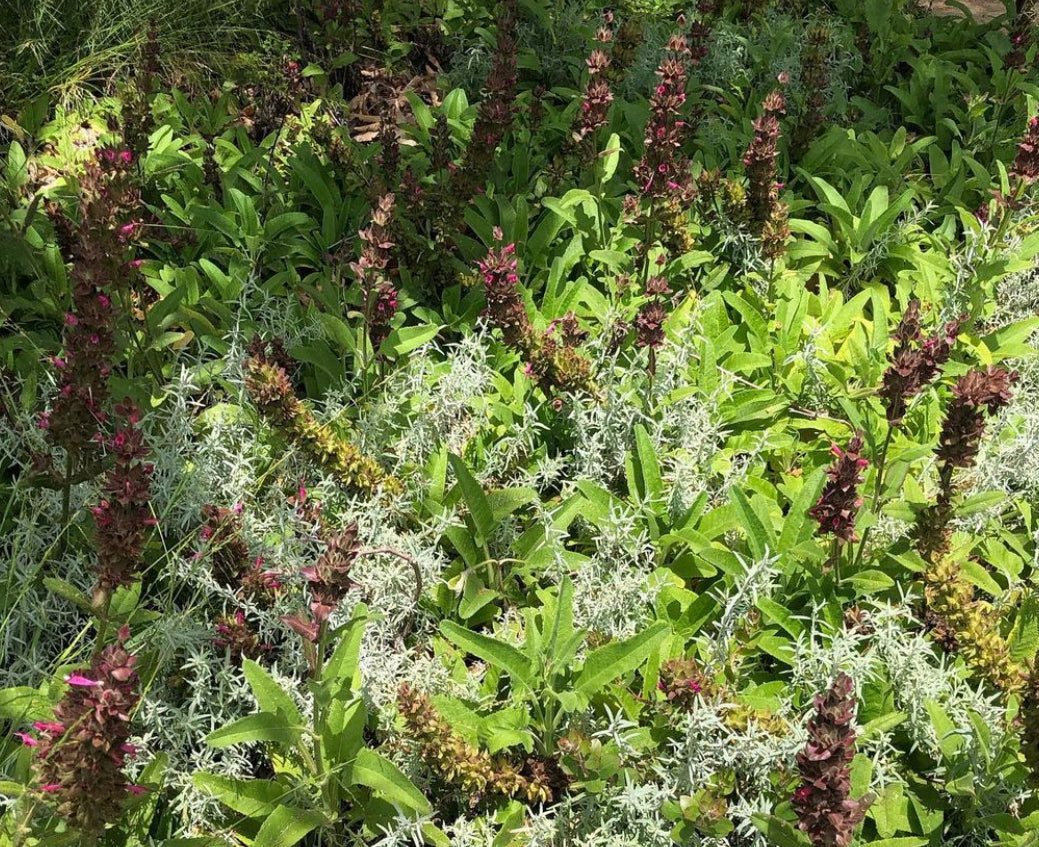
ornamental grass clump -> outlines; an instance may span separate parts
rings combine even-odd
[[[120,630],[118,643],[107,646],[88,668],[67,676],[68,690],[55,708],[53,720],[34,724],[39,735],[24,733],[21,740],[36,751],[35,770],[38,791],[43,802],[78,830],[84,844],[93,844],[107,825],[118,818],[128,795],[144,790],[129,781],[123,771],[127,758],[136,754],[129,742],[132,715],[138,704],[137,658],[125,649],[130,630],[125,627]]]
[[[805,833],[816,847],[846,847],[851,843],[855,827],[864,817],[870,803],[869,799],[852,800],[850,765],[855,754],[855,731],[852,725],[856,708],[852,678],[840,672],[826,693],[815,697],[815,712],[808,724],[808,741],[796,760],[801,783],[794,793],[792,803],[798,818],[798,828]]]
[[[476,805],[489,795],[523,800],[530,803],[546,803],[553,799],[553,788],[545,778],[545,769],[532,766],[530,775],[524,774],[518,767],[501,757],[493,757],[465,740],[437,711],[429,697],[406,684],[402,684],[398,690],[397,705],[409,733],[417,742],[419,755],[434,774],[448,784],[469,794],[471,804]]]
[[[362,454],[356,446],[337,436],[328,425],[320,423],[311,411],[296,395],[280,356],[263,343],[252,344],[251,354],[244,366],[246,388],[262,415],[291,442],[301,449],[309,458],[353,491],[370,495],[379,492],[389,495],[399,494],[402,489],[400,481],[387,473],[376,461]]]

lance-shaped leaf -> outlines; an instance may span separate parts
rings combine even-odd
[[[589,696],[595,693],[615,679],[639,667],[663,640],[669,630],[669,624],[658,621],[642,632],[622,641],[605,645],[593,651],[589,654],[575,683],[576,691]]]

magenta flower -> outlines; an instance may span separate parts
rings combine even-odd
[[[35,769],[40,791],[48,795],[47,803],[57,815],[67,820],[84,835],[96,836],[120,814],[128,784],[122,769],[130,731],[130,717],[138,702],[136,660],[124,647],[130,631],[125,626],[119,630],[119,643],[107,646],[89,668],[69,675],[70,687],[54,710],[55,721],[39,722],[41,735],[35,760]]]
[[[863,480],[862,472],[870,463],[859,454],[863,447],[863,438],[857,433],[849,442],[845,451],[835,444],[831,445],[831,451],[837,458],[827,471],[829,479],[817,503],[809,510],[809,514],[819,523],[819,532],[833,534],[840,542],[849,543],[858,539],[854,531],[855,519],[862,500],[858,493],[858,486]]]
[[[850,764],[855,754],[855,732],[851,725],[856,710],[852,679],[841,672],[826,693],[815,697],[815,712],[808,724],[808,740],[805,747],[797,756],[797,764],[802,783],[793,796],[793,805],[799,819],[798,828],[807,834],[815,847],[847,847],[851,842],[855,827],[864,817],[870,802],[868,798],[851,800]]]

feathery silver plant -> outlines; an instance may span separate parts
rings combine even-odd
[[[760,597],[769,596],[774,588],[779,572],[775,566],[779,559],[779,555],[772,555],[766,550],[764,556],[759,560],[749,563],[738,554],[734,553],[744,566],[745,572],[737,585],[727,596],[723,595],[717,599],[723,604],[723,613],[714,627],[705,647],[710,656],[710,661],[716,666],[724,665],[728,659],[731,643],[741,622]]]

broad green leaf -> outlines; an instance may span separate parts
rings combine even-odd
[[[538,499],[538,492],[528,487],[512,487],[510,488],[493,490],[486,493],[486,498],[491,508],[493,518],[496,524],[512,513],[526,505]]]
[[[756,560],[763,559],[770,550],[774,552],[777,547],[773,533],[767,529],[752,507],[746,495],[739,487],[733,487],[731,491],[731,498],[738,509],[742,520],[742,527],[746,531],[750,549]]]
[[[796,495],[784,519],[783,526],[778,542],[778,552],[787,553],[812,533],[813,524],[807,512],[816,503],[826,478],[825,470],[820,468],[804,481]]]
[[[605,645],[590,652],[574,684],[575,690],[588,696],[596,693],[613,680],[638,668],[662,641],[670,630],[670,626],[664,622],[656,622],[642,632],[622,641]]]
[[[279,806],[268,817],[260,828],[253,842],[253,847],[291,847],[299,842],[313,830],[329,822],[325,815],[321,812],[284,806]]]
[[[751,815],[753,824],[767,837],[770,847],[810,847],[811,843],[807,837],[794,828],[792,824],[772,814],[756,813]]]
[[[477,546],[484,546],[493,535],[496,525],[491,507],[482,487],[469,470],[464,461],[454,454],[450,454],[449,459],[451,466],[454,471],[462,492],[463,499],[468,507],[474,523],[481,537]]]
[[[206,772],[196,772],[192,777],[192,783],[198,788],[210,794],[235,812],[250,818],[266,817],[280,804],[292,799],[286,786],[272,780],[254,779],[235,779]]]
[[[426,815],[432,810],[429,802],[407,777],[390,760],[367,748],[361,748],[350,770],[351,779],[354,784],[367,786],[390,802]]]
[[[384,355],[401,356],[426,344],[434,339],[440,331],[440,325],[424,325],[423,326],[403,327],[393,330],[380,345],[380,353]]]
[[[459,647],[508,673],[512,681],[532,691],[533,687],[531,664],[521,651],[510,645],[487,636],[467,629],[452,621],[443,621],[440,628],[443,635]]]
[[[261,741],[278,743],[290,747],[298,743],[302,732],[302,726],[291,722],[287,717],[279,713],[259,712],[239,719],[210,733],[206,739],[208,745],[215,748],[223,748],[237,744]]]
[[[767,597],[759,597],[756,602],[757,608],[764,613],[767,619],[777,624],[791,636],[797,638],[803,633],[804,627],[785,606]]]
[[[367,720],[367,712],[363,700],[358,698],[348,703],[338,699],[333,701],[328,710],[325,720],[325,730],[323,734],[323,752],[330,768],[337,768],[352,762],[364,743],[363,733]]]
[[[242,670],[261,711],[283,715],[290,723],[299,725],[303,723],[302,717],[296,705],[289,695],[270,675],[265,669],[253,660],[247,658],[243,661]]]
[[[619,135],[613,132],[607,141],[604,149],[600,154],[602,166],[602,181],[605,183],[611,179],[615,173],[618,165],[622,148]]]
[[[72,603],[82,610],[90,614],[94,612],[89,598],[84,593],[67,581],[53,577],[47,577],[42,581],[46,588],[53,593]]]
[[[866,569],[847,577],[848,581],[865,594],[869,594],[881,592],[893,587],[896,583],[890,576],[877,569]]]
[[[0,690],[0,719],[5,719],[16,723],[44,718],[50,712],[50,706],[45,697],[38,690],[25,686],[20,686]]]
[[[637,424],[635,428],[636,454],[636,482],[640,499],[645,500],[656,501],[661,498],[663,491],[663,486],[660,469],[655,450],[645,428],[642,424]]]
[[[330,695],[334,698],[343,696],[344,692],[355,689],[360,685],[359,666],[359,658],[361,643],[367,621],[367,607],[363,604],[359,604],[355,607],[353,619],[338,632],[338,642],[332,655],[323,669],[321,678],[323,682],[331,684]]]

